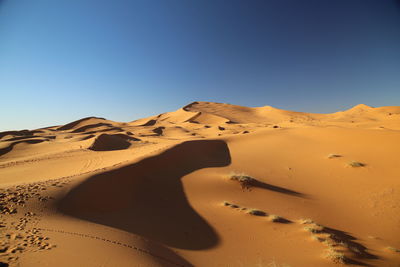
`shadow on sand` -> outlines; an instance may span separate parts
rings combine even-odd
[[[48,140],[42,139],[29,139],[31,140],[27,140],[17,141],[12,143],[6,147],[0,149],[0,156],[4,155],[8,153],[12,150],[14,146],[21,143],[34,144],[40,143]]]
[[[218,244],[219,238],[213,228],[192,208],[187,199],[182,185],[181,178],[190,173],[203,168],[228,166],[231,162],[230,153],[227,144],[221,140],[198,140],[184,142],[158,155],[144,159],[134,164],[115,170],[99,174],[91,177],[70,191],[58,204],[60,210],[67,214],[101,224],[124,230],[147,238],[167,246],[184,249],[196,250],[209,248]]]
[[[307,197],[305,194],[292,190],[277,186],[276,186],[253,179],[255,180],[251,181],[251,186],[258,188],[264,189],[276,192],[294,196],[306,198]]]

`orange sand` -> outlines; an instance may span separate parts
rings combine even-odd
[[[360,105],[346,111],[329,114],[314,114],[282,110],[267,106],[255,108],[208,102],[194,102],[178,110],[126,123],[115,122],[95,117],[85,118],[68,124],[29,131],[0,132],[0,262],[15,266],[305,266],[336,266],[341,263],[359,266],[400,266],[400,107],[384,107],[376,108]]]

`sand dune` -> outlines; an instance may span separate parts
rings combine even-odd
[[[204,249],[215,246],[217,242],[217,237],[213,230],[190,206],[185,195],[180,179],[189,174],[200,169],[230,165],[230,155],[227,145],[221,140],[194,140],[179,144],[155,156],[144,159],[131,165],[97,175],[92,177],[72,190],[61,202],[61,210],[66,213],[92,221],[128,231],[172,247],[188,249]]]
[[[356,266],[400,266],[400,182],[399,178],[400,124],[400,107],[373,107],[358,105],[348,110],[327,114],[319,114],[289,111],[271,107],[247,107],[211,102],[193,102],[178,110],[125,123],[94,117],[85,118],[67,124],[32,130],[0,132],[0,199],[1,225],[0,262],[14,266],[295,266],[336,266],[341,263]]]
[[[124,134],[115,134],[111,135],[107,134],[102,134],[98,136],[97,136],[93,142],[93,143],[89,148],[90,150],[99,151],[120,150],[129,148],[131,144],[129,141],[140,141],[140,139],[134,138]]]
[[[79,129],[78,128],[93,124],[105,123],[107,119],[95,117],[87,117],[67,124],[59,127],[56,129],[60,131],[75,129]]]

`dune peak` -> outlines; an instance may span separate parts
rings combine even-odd
[[[359,104],[349,109],[350,110],[360,110],[370,109],[374,108],[365,104]]]

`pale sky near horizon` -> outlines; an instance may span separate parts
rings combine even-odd
[[[307,112],[328,113],[346,109],[361,103],[373,106],[400,105],[400,1],[382,0],[253,0],[157,0],[71,0],[67,1],[41,0],[0,0],[0,131],[36,128],[64,124],[87,116],[96,116],[118,121],[127,121],[175,110],[193,101],[211,101],[247,106],[261,106],[270,105],[278,108]]]

